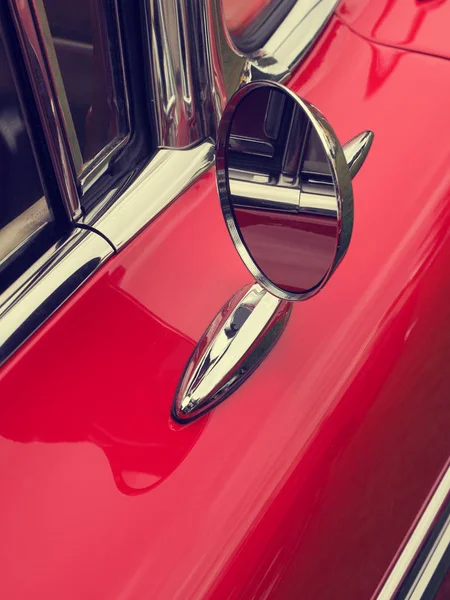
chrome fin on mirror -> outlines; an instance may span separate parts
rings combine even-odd
[[[366,160],[374,138],[373,132],[369,130],[359,134],[346,143],[343,148],[345,158],[350,171],[352,180],[359,171]]]

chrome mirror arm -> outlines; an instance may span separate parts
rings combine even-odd
[[[257,283],[237,292],[221,310],[203,335],[187,365],[175,398],[172,413],[173,419],[184,424],[197,418],[221,402],[243,383],[275,345],[287,324],[292,308],[292,304],[273,296]]]

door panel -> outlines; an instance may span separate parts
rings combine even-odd
[[[450,18],[450,5],[447,0],[418,0],[414,2],[405,2],[401,0],[380,0],[376,2],[372,0],[341,0],[337,8],[337,14],[352,30],[365,37],[377,42],[428,54],[450,58],[450,45],[448,41],[448,25]]]
[[[230,242],[220,211],[213,173],[206,174],[107,265],[6,364],[0,374],[0,560],[4,566],[0,596],[10,598],[237,598],[369,599],[389,566],[450,454],[450,373],[447,367],[450,354],[450,200],[449,149],[441,134],[449,128],[450,62],[370,44],[334,20],[291,83],[291,87],[322,110],[343,142],[367,127],[375,132],[374,148],[355,182],[355,228],[348,254],[326,288],[313,299],[295,306],[289,325],[271,354],[243,386],[210,414],[185,427],[170,420],[171,401],[186,361],[195,343],[227,298],[251,280]]]

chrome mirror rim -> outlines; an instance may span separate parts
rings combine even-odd
[[[329,279],[348,249],[353,228],[353,195],[351,175],[341,144],[331,126],[322,114],[316,107],[302,99],[293,92],[281,84],[271,81],[257,81],[243,86],[233,95],[223,113],[218,132],[216,146],[216,177],[218,192],[222,210],[229,233],[236,248],[245,265],[258,282],[273,295],[283,300],[296,301],[306,300],[320,291]],[[226,164],[226,156],[227,152],[232,120],[238,106],[246,96],[261,87],[271,87],[289,95],[296,103],[300,105],[309,118],[321,141],[325,150],[331,171],[336,194],[338,232],[334,259],[327,272],[320,282],[313,288],[301,293],[290,292],[275,285],[260,269],[247,248],[240,231],[236,224],[232,206]]]

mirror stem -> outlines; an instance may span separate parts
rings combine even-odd
[[[352,180],[360,169],[366,159],[374,138],[374,133],[369,130],[359,134],[353,138],[343,146],[344,155],[348,165]]]

